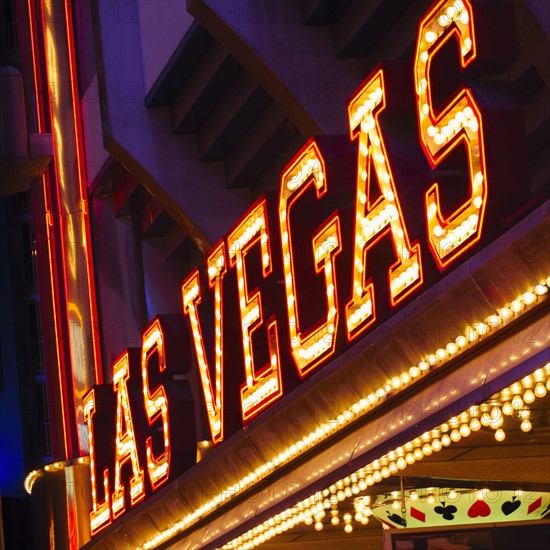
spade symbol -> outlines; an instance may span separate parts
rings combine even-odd
[[[406,527],[406,520],[405,520],[400,516],[394,513],[390,515],[390,511],[386,511],[389,520],[395,523],[404,527]]]
[[[520,507],[521,503],[518,499],[517,501],[517,496],[513,496],[511,501],[505,501],[501,507],[502,512],[507,516],[511,514],[515,511]]]
[[[457,508],[453,505],[445,505],[445,502],[441,502],[442,506],[437,506],[433,509],[437,514],[441,514],[444,519],[450,521],[454,519],[454,515],[457,511]]]

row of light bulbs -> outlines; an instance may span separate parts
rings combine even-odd
[[[82,464],[89,463],[89,456],[78,457],[78,458],[65,461],[57,461],[46,465],[42,468],[33,470],[26,475],[24,482],[24,487],[27,493],[30,495],[34,484],[40,477],[46,473],[50,473],[57,472],[68,467],[78,464]]]
[[[532,392],[535,399],[545,396],[550,387],[550,363],[547,364],[493,396],[481,405],[471,407],[446,422],[399,447],[325,489],[318,492],[294,506],[273,517],[223,546],[221,550],[231,550],[236,549],[249,550],[294,527],[300,523],[313,524],[316,530],[322,530],[324,526],[323,520],[326,516],[326,509],[331,511],[331,524],[337,526],[340,522],[337,510],[338,503],[355,496],[369,487],[443,448],[459,441],[477,431],[484,425],[493,428],[497,425],[495,436],[498,441],[505,439],[496,436],[501,429],[502,409],[509,403],[513,411],[521,410],[518,398],[521,394],[525,395],[532,387],[538,388],[537,393]],[[365,525],[372,513],[368,497],[354,498],[355,520]],[[351,514],[344,514],[344,531],[349,534],[353,530]],[[498,422],[493,421],[497,416],[492,414],[495,408],[499,410]],[[456,490],[448,493],[451,499],[457,498]],[[435,495],[431,494],[427,496],[428,502],[435,501]],[[398,508],[401,504],[396,492],[394,496]],[[410,499],[415,500],[419,496],[411,492]],[[484,490],[480,490],[477,498],[483,498]]]
[[[203,504],[165,530],[160,531],[144,543],[139,550],[148,550],[154,548],[190,527],[198,521],[274,472],[278,468],[290,462],[302,453],[316,446],[321,442],[381,403],[391,396],[463,352],[465,349],[498,330],[527,311],[536,304],[547,298],[550,285],[550,277],[548,277],[480,322],[473,323],[460,335],[455,340],[448,342],[446,346],[439,348],[399,375],[387,380],[385,384],[369,394],[338,415],[336,419],[332,419],[318,425],[316,429],[292,444],[238,481]],[[391,471],[389,462],[383,470],[384,474],[389,475],[394,472],[398,462],[403,468],[407,464],[405,455],[392,460]],[[371,474],[373,482],[382,479],[382,470],[375,470]],[[447,442],[447,438],[452,441],[450,432],[441,435],[441,445]],[[414,446],[410,453],[414,456]],[[416,451],[418,457],[421,450]],[[439,445],[435,443],[436,451]],[[456,431],[452,436],[456,438]]]

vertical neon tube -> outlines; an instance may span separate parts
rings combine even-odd
[[[90,246],[90,232],[86,191],[85,163],[78,92],[71,5],[69,2],[48,2],[42,0],[42,18],[52,133],[55,167],[55,194],[58,210],[51,222],[59,224],[59,237],[53,245],[60,253],[57,263],[63,274],[64,302],[66,306],[61,322],[67,323],[67,344],[70,357],[70,368],[65,368],[65,376],[69,377],[72,390],[71,400],[74,404],[73,421],[76,425],[77,439],[68,453],[74,455],[88,452],[88,442],[82,404],[83,396],[90,387],[101,381],[101,367],[94,282]]]

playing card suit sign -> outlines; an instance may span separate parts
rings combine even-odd
[[[391,527],[396,528],[409,528],[430,527],[450,525],[465,525],[485,523],[536,520],[544,519],[550,516],[550,493],[528,491],[521,493],[510,490],[483,490],[481,499],[478,490],[456,488],[454,497],[448,497],[449,489],[440,489],[443,497],[439,502],[429,502],[428,496],[434,492],[430,489],[431,493],[416,490],[417,495],[415,500],[411,500],[409,494],[405,495],[406,507],[406,514],[404,519],[393,507],[395,499],[390,500],[387,495],[381,495],[373,502],[372,511],[373,515]]]
[[[407,523],[401,516],[395,513],[390,514],[390,512],[386,511],[388,517],[386,518],[390,521],[402,527],[406,527]]]
[[[454,515],[457,511],[457,507],[453,505],[446,505],[445,502],[441,502],[441,505],[434,507],[434,511],[442,516],[446,520],[450,521],[454,519]]]
[[[474,519],[480,517],[485,518],[483,517],[488,517],[491,513],[491,508],[484,500],[480,499],[474,502],[469,508],[467,513],[468,517]]]
[[[516,497],[518,496],[513,496],[511,500],[504,502],[501,507],[502,512],[507,516],[509,516],[515,512],[521,505],[521,501]]]

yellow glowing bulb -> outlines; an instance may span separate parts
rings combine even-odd
[[[500,442],[504,440],[506,436],[504,430],[501,429],[503,428],[498,428],[495,433],[495,439]]]
[[[480,427],[481,429],[481,424],[478,418],[472,418],[472,419],[470,422],[470,429],[473,431],[479,431]]]
[[[528,419],[524,419],[526,420],[523,420],[520,426],[522,431],[524,432],[528,432],[532,429],[532,425],[530,421]]]
[[[534,393],[531,389],[527,389],[529,390],[526,390],[523,396],[523,401],[528,404],[530,404],[534,402],[536,398]]]
[[[470,435],[471,431],[471,429],[469,425],[467,424],[462,424],[460,427],[460,434],[464,437],[466,437]]]

